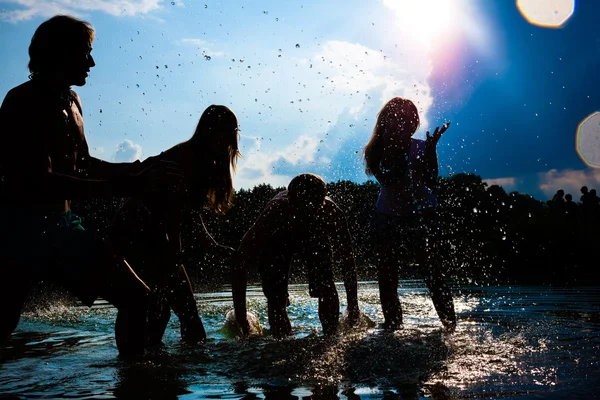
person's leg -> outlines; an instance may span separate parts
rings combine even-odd
[[[104,290],[99,290],[99,295],[118,309],[115,325],[115,338],[119,352],[123,355],[134,355],[143,353],[147,334],[147,314],[149,289],[146,285],[135,273],[126,261],[121,259],[112,259],[112,271],[108,275],[110,280],[104,285]]]
[[[171,310],[167,298],[166,288],[155,290],[148,295],[147,331],[146,338],[148,347],[156,347],[162,345],[162,340],[171,316]]]
[[[384,327],[387,329],[398,329],[402,324],[403,318],[401,304],[398,295],[398,277],[399,255],[396,251],[391,242],[382,242],[375,247],[375,254],[379,262],[378,269],[378,280],[381,305],[384,318]]]
[[[425,273],[425,282],[429,290],[436,311],[442,323],[446,329],[454,329],[456,325],[456,317],[452,295],[444,274],[440,257],[443,251],[444,240],[437,228],[438,226],[436,214],[434,214],[423,221],[427,225],[423,227],[422,232],[421,244],[416,252],[417,261],[420,267]]]
[[[290,320],[287,311],[287,298],[281,297],[276,297],[272,298],[268,298],[268,319],[271,330],[271,334],[276,338],[280,338],[291,335],[292,331],[291,321]]]
[[[426,268],[425,277],[425,282],[429,290],[436,311],[444,327],[448,329],[453,329],[456,325],[456,317],[452,294],[450,289],[446,281],[445,276],[440,265],[435,261],[428,260],[428,257],[423,257],[419,264],[424,263],[422,266]]]
[[[287,313],[288,299],[288,282],[289,270],[292,256],[285,245],[274,245],[273,248],[265,249],[261,255],[259,267],[262,282],[263,292],[267,299],[268,319],[272,335],[277,338],[291,335],[292,331],[291,322]]]
[[[299,250],[308,273],[309,291],[310,297],[318,297],[318,312],[323,331],[327,335],[335,334],[338,331],[339,325],[340,306],[338,293],[335,284],[333,276],[333,258],[331,246],[327,237],[317,235],[306,239],[301,244]]]
[[[334,284],[319,297],[319,316],[323,331],[327,335],[335,334],[338,330],[339,324],[339,309],[340,307],[338,294]]]
[[[54,251],[57,262],[52,271],[52,279],[60,283],[79,298],[86,306],[91,306],[99,295],[118,309],[115,325],[115,338],[119,352],[124,355],[143,353],[146,335],[147,312],[149,288],[137,275],[129,265],[115,250],[109,243],[99,239],[84,230],[72,230],[64,229],[58,234],[54,244]]]
[[[0,345],[4,344],[9,340],[12,333],[18,325],[20,318],[22,308],[30,287],[30,279],[20,272],[25,267],[5,258],[0,258],[0,268],[4,271],[0,285]]]
[[[194,296],[192,286],[183,264],[177,273],[170,277],[167,286],[167,298],[169,304],[179,319],[181,326],[181,335],[184,342],[191,344],[206,341],[206,333],[197,306]]]

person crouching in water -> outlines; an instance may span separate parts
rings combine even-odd
[[[356,266],[351,236],[344,213],[327,195],[327,187],[322,178],[314,174],[306,173],[296,176],[289,184],[288,189],[277,194],[269,201],[261,214],[244,236],[238,249],[232,269],[232,289],[235,314],[244,334],[248,334],[249,326],[246,316],[246,278],[248,266],[258,264],[264,294],[267,299],[268,319],[272,335],[277,338],[290,335],[293,329],[286,309],[289,304],[288,281],[292,257],[297,254],[307,265],[310,296],[318,298],[318,310],[323,332],[328,335],[336,333],[339,325],[339,300],[333,277],[332,264],[341,264],[348,303],[348,322],[352,327],[359,323],[361,314],[358,307]]]

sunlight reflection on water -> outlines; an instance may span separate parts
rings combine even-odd
[[[60,397],[99,398],[159,397],[164,398],[368,398],[445,398],[452,396],[530,399],[568,393],[593,398],[600,381],[600,295],[597,288],[554,289],[545,287],[480,287],[456,288],[454,292],[459,324],[452,335],[443,331],[424,286],[421,281],[404,281],[399,289],[405,318],[403,330],[388,333],[377,327],[328,338],[321,336],[316,299],[309,297],[306,285],[291,285],[290,316],[294,325],[294,337],[276,341],[268,336],[241,341],[228,338],[220,333],[226,314],[232,307],[229,288],[195,295],[210,338],[204,346],[188,347],[179,343],[179,327],[176,318],[172,318],[164,339],[165,347],[136,362],[126,362],[119,359],[113,339],[114,309],[100,302],[91,309],[61,305],[29,311],[25,315],[9,346],[0,352],[0,393],[36,398]],[[363,281],[358,292],[363,311],[378,324],[382,322],[377,284]],[[251,286],[249,290],[249,309],[256,313],[264,326],[268,328],[265,299],[259,287]],[[342,284],[339,288],[342,305],[346,307]]]

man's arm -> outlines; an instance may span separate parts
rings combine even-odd
[[[80,199],[99,197],[127,197],[141,191],[147,182],[151,182],[150,178],[139,175],[119,175],[111,179],[87,179],[68,174],[57,173],[53,171],[52,163],[47,146],[47,137],[43,110],[38,109],[42,106],[38,104],[31,105],[27,96],[9,94],[4,100],[0,109],[0,166],[3,177],[4,194],[9,198],[16,199],[45,199],[49,200]],[[155,177],[160,179],[160,173]]]
[[[334,261],[341,266],[348,303],[348,315],[350,320],[354,322],[359,322],[360,312],[358,304],[357,285],[357,270],[355,257],[352,242],[352,237],[348,227],[346,218],[342,210],[332,202],[328,202],[326,211],[331,219],[330,222],[334,228],[331,236],[334,252]]]

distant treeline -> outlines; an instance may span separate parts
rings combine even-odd
[[[439,177],[435,191],[439,201],[440,236],[446,248],[443,255],[450,279],[467,284],[523,284],[592,285],[600,283],[600,271],[594,258],[596,245],[600,240],[598,207],[584,207],[576,202],[574,207],[552,207],[552,202],[545,203],[525,194],[515,192],[507,193],[498,185],[488,186],[478,175],[461,173],[448,177]],[[274,188],[269,185],[261,184],[250,190],[242,189],[236,192],[234,207],[225,216],[217,216],[203,210],[186,210],[182,239],[184,248],[186,267],[195,284],[202,286],[229,283],[229,263],[225,260],[219,260],[196,244],[195,238],[200,228],[200,214],[209,231],[219,243],[235,247],[271,198],[285,188]],[[339,181],[328,185],[330,196],[346,214],[356,253],[360,280],[376,279],[376,260],[369,245],[368,230],[380,186],[372,181],[360,184],[349,181]],[[96,200],[74,204],[74,211],[83,216],[86,229],[94,229],[103,235],[119,204],[119,199],[109,200]],[[422,278],[419,268],[407,267],[401,272],[400,279]],[[298,265],[294,274],[300,281],[302,268]],[[256,279],[256,271],[250,271],[250,280]]]

